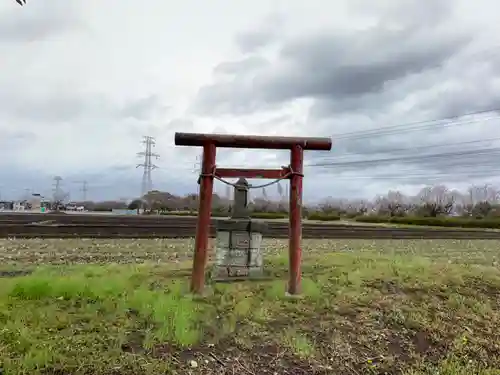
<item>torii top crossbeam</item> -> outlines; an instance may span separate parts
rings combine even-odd
[[[175,145],[182,146],[203,146],[209,142],[217,147],[230,148],[265,149],[291,149],[296,146],[300,146],[304,150],[318,150],[329,151],[332,147],[332,141],[330,138],[312,137],[292,137],[270,136],[242,135],[212,134],[190,133],[178,133],[175,133]]]

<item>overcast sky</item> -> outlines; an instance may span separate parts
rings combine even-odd
[[[197,190],[195,167],[200,150],[174,146],[175,131],[274,135],[333,136],[333,152],[306,152],[306,164],[335,164],[324,167],[307,167],[304,185],[306,200],[328,197],[370,197],[394,188],[411,194],[427,183],[441,182],[460,189],[472,182],[500,183],[498,162],[500,139],[498,112],[418,125],[400,125],[500,107],[500,44],[498,18],[500,3],[490,0],[378,0],[373,2],[350,0],[307,0],[268,1],[191,0],[172,2],[161,0],[31,0],[22,8],[13,0],[0,3],[0,119],[1,139],[0,191],[3,198],[20,198],[26,189],[49,195],[53,176],[60,175],[74,200],[81,197],[77,181],[88,180],[89,198],[103,199],[138,196],[141,185],[141,170],[136,168],[143,135],[156,136],[159,168],[153,172],[154,188],[182,195]],[[222,150],[218,154],[219,166],[278,167],[288,163],[287,152]],[[414,156],[449,152],[448,156],[423,159]],[[369,130],[399,125],[373,134]],[[465,149],[472,153],[460,156],[455,153]],[[267,194],[275,196],[277,189],[270,187]],[[224,193],[226,187],[217,185],[217,192]]]

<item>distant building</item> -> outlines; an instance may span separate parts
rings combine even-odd
[[[24,211],[26,206],[27,206],[27,202],[24,200],[20,201],[17,201],[13,203],[13,210],[16,211]]]
[[[12,201],[0,201],[0,210],[13,210],[14,208],[14,202]]]
[[[41,209],[41,204],[42,198],[40,194],[32,194],[32,195],[28,201],[29,202],[27,202],[31,210],[36,211],[40,211]]]
[[[42,208],[46,210],[50,209],[51,208],[51,204],[50,200],[43,198],[42,198],[40,203]]]

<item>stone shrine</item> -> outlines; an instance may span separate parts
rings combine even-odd
[[[241,279],[262,276],[263,272],[263,262],[261,250],[262,236],[267,227],[266,223],[251,220],[248,207],[248,198],[249,184],[245,178],[241,178],[235,183],[234,200],[230,219],[221,220],[217,221],[216,228],[217,232],[216,241],[216,254],[214,280],[220,280]]]

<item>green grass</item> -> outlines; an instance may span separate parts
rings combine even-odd
[[[208,284],[203,298],[188,294],[189,274],[188,244],[178,241],[49,241],[24,240],[0,243],[4,270],[37,266],[31,275],[0,278],[0,366],[2,374],[214,374],[309,373],[430,375],[435,374],[500,374],[500,271],[497,266],[498,242],[492,241],[304,241],[302,298],[286,298],[285,288],[287,272],[286,241],[267,240],[266,270],[275,277],[269,281]],[[78,261],[68,265],[74,257],[73,248],[80,248]],[[138,257],[140,248],[150,257]]]

